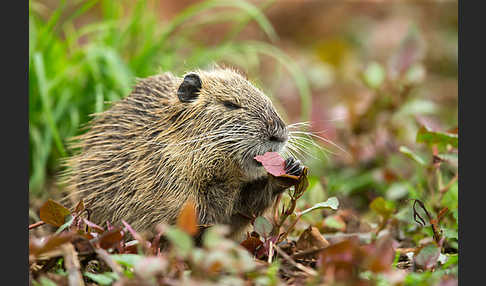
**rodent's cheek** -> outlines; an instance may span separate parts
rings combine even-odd
[[[247,179],[247,180],[251,181],[254,180],[267,176],[267,173],[263,167],[263,166],[255,164],[251,164],[247,166],[246,165],[245,171],[244,169]]]

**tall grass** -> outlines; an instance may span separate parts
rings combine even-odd
[[[156,16],[157,3],[149,1],[116,1],[104,0],[76,1],[74,9],[67,9],[74,4],[60,1],[59,7],[45,21],[41,15],[44,10],[41,4],[35,1],[29,1],[29,122],[30,144],[30,176],[29,187],[31,194],[38,195],[42,193],[47,179],[58,171],[60,158],[69,155],[66,145],[66,139],[80,133],[80,127],[90,119],[89,115],[107,108],[106,102],[118,100],[128,94],[137,77],[144,77],[164,71],[181,73],[195,67],[203,67],[222,60],[249,70],[257,70],[262,56],[273,57],[277,65],[282,65],[294,78],[302,99],[302,117],[306,119],[309,102],[309,91],[307,82],[297,65],[283,52],[269,42],[236,40],[237,35],[253,20],[265,34],[270,42],[278,40],[277,34],[261,10],[272,4],[273,0],[263,2],[259,7],[241,0],[210,0],[189,7],[178,14],[169,23],[161,23]],[[195,40],[193,35],[205,26],[222,21],[228,22],[233,26],[221,42],[215,45],[208,45]],[[76,29],[73,20],[92,9],[98,9],[101,19]]]

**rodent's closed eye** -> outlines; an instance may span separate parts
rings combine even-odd
[[[241,106],[233,102],[229,101],[224,101],[223,103],[225,107],[226,107],[231,110],[234,110],[242,108]]]

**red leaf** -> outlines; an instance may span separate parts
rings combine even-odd
[[[254,157],[255,160],[261,163],[267,172],[277,177],[281,176],[286,174],[285,169],[285,161],[278,153],[274,152],[268,152],[263,155],[258,155]]]

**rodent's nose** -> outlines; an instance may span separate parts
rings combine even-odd
[[[283,143],[289,140],[289,135],[287,130],[284,126],[283,128],[279,128],[270,133],[269,140],[272,142],[276,142]]]
[[[271,142],[285,143],[289,138],[289,133],[287,129],[286,125],[275,112],[273,109],[270,118],[267,123],[268,137]]]
[[[270,136],[269,140],[273,142],[282,142],[282,143],[287,141],[288,140],[288,136],[286,134],[284,135],[274,135]]]

